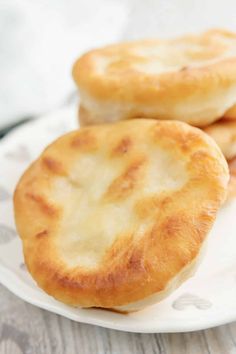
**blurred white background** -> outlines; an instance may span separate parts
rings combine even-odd
[[[27,116],[31,116],[50,111],[65,104],[70,96],[75,90],[75,86],[71,78],[71,67],[75,59],[82,53],[91,48],[120,40],[159,36],[164,37],[176,36],[186,32],[194,32],[212,27],[223,27],[227,29],[236,30],[236,0],[230,0],[73,0],[0,0],[0,127]]]

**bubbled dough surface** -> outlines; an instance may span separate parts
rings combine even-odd
[[[63,205],[63,217],[57,239],[56,237],[57,248],[61,249],[61,256],[69,266],[96,267],[105,254],[107,249],[113,244],[117,237],[127,234],[133,234],[137,239],[142,236],[150,225],[147,221],[141,222],[135,211],[136,202],[140,203],[142,198],[158,197],[164,191],[174,191],[179,189],[186,183],[188,176],[184,161],[179,161],[169,152],[159,148],[153,144],[151,152],[146,151],[138,169],[132,177],[132,183],[135,182],[135,187],[127,198],[119,198],[114,203],[109,201],[109,195],[113,193],[110,187],[115,185],[118,178],[132,167],[133,161],[125,166],[119,161],[112,162],[98,154],[81,156],[80,163],[72,167],[69,178],[62,180],[58,179],[53,187],[53,198],[59,205]],[[129,188],[130,180],[124,178],[118,182],[122,185],[121,189]],[[75,180],[77,184],[71,184],[71,180]],[[96,181],[94,174],[96,170]]]
[[[160,41],[156,40],[143,41],[131,43],[123,47],[121,51],[113,51],[108,49],[97,53],[94,57],[97,69],[99,74],[117,75],[128,74],[134,71],[146,74],[159,74],[167,72],[178,71],[181,69],[185,69],[189,66],[193,68],[215,63],[216,62],[236,55],[236,37],[228,37],[223,36],[219,33],[212,36],[186,36],[179,39]]]

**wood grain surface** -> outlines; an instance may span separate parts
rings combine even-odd
[[[0,354],[72,354],[76,353],[81,354],[107,354],[111,353],[120,354],[140,354],[144,353],[151,354],[236,354],[236,323],[234,323],[203,331],[173,334],[141,334],[129,333],[106,329],[95,326],[77,323],[62,317],[40,309],[26,303],[12,294],[0,284]]]

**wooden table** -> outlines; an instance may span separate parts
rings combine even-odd
[[[139,334],[129,333],[106,329],[95,326],[77,323],[62,317],[40,309],[26,303],[12,294],[0,284],[0,354],[97,354],[107,354],[111,353],[120,354],[138,353],[157,354],[236,354],[236,322],[234,323],[203,331],[174,334]]]

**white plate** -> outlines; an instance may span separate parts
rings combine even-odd
[[[76,127],[76,114],[73,108],[67,108],[31,122],[15,130],[0,142],[0,281],[11,291],[26,301],[37,306],[64,316],[76,321],[93,324],[109,328],[134,332],[177,332],[197,330],[215,326],[236,320],[236,201],[221,210],[210,236],[207,253],[196,275],[185,283],[167,299],[153,306],[139,312],[126,315],[95,309],[75,309],[58,302],[38,288],[24,266],[21,243],[16,234],[13,217],[12,197],[17,180],[28,165],[42,150],[45,146],[55,138],[65,132]]]

